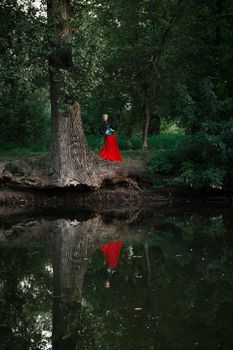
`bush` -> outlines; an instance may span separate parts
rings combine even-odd
[[[34,92],[26,96],[22,95],[21,97],[18,90],[11,95],[1,96],[0,101],[0,122],[1,124],[0,137],[2,144],[6,141],[9,147],[10,143],[27,146],[28,144],[41,143],[48,143],[50,138],[50,114],[48,101],[41,91]]]
[[[175,184],[196,188],[204,187],[221,188],[232,181],[233,167],[233,140],[232,136],[233,124],[233,119],[224,124],[222,123],[217,125],[218,134],[210,133],[210,129],[200,131],[195,134],[183,136],[172,148],[163,149],[159,150],[150,158],[148,166],[145,173],[146,176],[153,177],[157,174],[167,175],[166,183]]]

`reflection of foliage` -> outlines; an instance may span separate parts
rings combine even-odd
[[[50,336],[51,330],[51,275],[47,252],[41,249],[33,248],[2,247],[0,250],[1,257],[0,276],[0,296],[1,300],[0,309],[0,337],[2,350],[9,349],[13,350],[42,349],[47,348],[49,340],[46,339],[46,335]]]
[[[158,246],[164,256],[158,267],[157,284],[161,287],[156,290],[160,306],[160,312],[162,319],[161,326],[163,325],[167,337],[173,348],[177,347],[179,343],[183,344],[183,348],[195,348],[195,344],[207,349],[221,347],[228,350],[232,341],[229,325],[232,321],[232,291],[233,287],[231,262],[232,258],[232,250],[229,241],[229,234],[225,229],[222,217],[205,218],[196,216],[181,218],[172,218],[167,222],[176,226],[176,234],[170,230],[164,229],[150,235],[151,244]]]
[[[76,340],[76,349],[119,349],[123,348],[132,349],[154,349],[155,343],[158,349],[192,349],[196,348],[207,349],[223,348],[230,349],[232,341],[231,327],[232,321],[232,292],[233,288],[231,263],[233,254],[230,239],[230,235],[221,216],[206,218],[195,216],[172,217],[168,218],[162,216],[150,219],[147,225],[139,228],[148,231],[150,266],[150,274],[145,254],[145,246],[141,243],[131,245],[125,244],[120,262],[118,275],[114,281],[110,290],[103,289],[103,279],[100,272],[103,266],[102,256],[96,251],[86,275],[85,284],[81,308],[77,313],[70,312],[70,325],[67,337],[75,337],[78,331],[79,336]],[[130,248],[137,258],[133,258],[129,253]],[[133,310],[136,307],[142,307],[140,311]]]
[[[155,328],[151,327],[151,322],[154,322],[153,310],[149,310],[147,290],[144,288],[145,284],[145,276],[138,278],[141,274],[140,267],[142,259],[138,257],[137,261],[129,258],[129,252],[127,247],[123,250],[119,266],[119,271],[112,281],[112,288],[108,290],[103,287],[104,276],[103,265],[103,259],[98,250],[92,258],[92,262],[86,275],[85,281],[86,289],[82,297],[81,308],[76,303],[76,308],[77,312],[74,312],[75,307],[72,303],[65,321],[67,327],[66,332],[66,337],[76,339],[76,349],[119,349],[125,345],[125,348],[130,349],[135,348],[135,343],[141,349],[146,345],[155,332]],[[140,244],[134,247],[134,251],[139,257],[142,249]],[[134,311],[134,307],[140,307],[144,310]],[[123,267],[126,267],[127,272],[123,273]],[[142,288],[134,288],[140,286]],[[127,339],[127,343],[123,342]]]
[[[54,349],[92,349],[118,349],[182,349],[220,349],[229,350],[233,341],[231,330],[233,309],[232,296],[233,285],[232,280],[232,239],[230,231],[232,219],[224,210],[222,215],[198,215],[193,213],[171,216],[159,215],[147,217],[145,221],[128,226],[131,233],[135,230],[136,236],[140,232],[148,240],[141,241],[125,242],[120,256],[118,274],[114,278],[110,289],[103,288],[103,258],[98,249],[93,255],[85,276],[82,301],[67,298],[54,298],[53,311]],[[50,331],[50,312],[52,307],[50,303],[51,277],[49,273],[47,253],[43,249],[10,247],[1,248],[0,285],[1,306],[0,335],[4,350],[44,349],[47,345],[43,331]]]

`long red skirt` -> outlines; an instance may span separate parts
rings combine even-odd
[[[99,156],[107,160],[116,161],[120,161],[122,160],[118,146],[117,141],[115,134],[111,134],[113,135],[106,135],[105,137],[104,144],[101,151],[100,150]]]
[[[105,259],[108,266],[109,267],[111,267],[116,268],[117,266],[120,253],[123,243],[123,241],[118,241],[114,242],[110,242],[99,248],[102,253],[103,254]]]

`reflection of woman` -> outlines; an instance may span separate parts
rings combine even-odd
[[[119,257],[120,253],[123,243],[122,241],[117,241],[115,242],[110,242],[99,248],[103,255],[105,259],[107,266],[105,280],[104,286],[107,288],[110,288],[110,281],[113,276],[116,272]]]
[[[122,160],[118,146],[116,137],[114,131],[115,131],[113,125],[109,122],[107,113],[106,115],[104,113],[102,122],[100,128],[100,132],[105,136],[104,143],[102,149],[99,154],[100,156],[101,157],[107,160],[116,161],[120,161]]]

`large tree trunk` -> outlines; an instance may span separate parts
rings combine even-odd
[[[105,161],[89,150],[85,138],[83,130],[80,112],[79,99],[77,95],[79,81],[80,77],[79,73],[73,64],[72,55],[72,32],[70,24],[72,18],[71,0],[47,0],[48,24],[50,36],[50,47],[49,66],[50,88],[51,109],[52,121],[52,143],[50,155],[50,159],[52,166],[53,177],[55,180],[55,185],[59,187],[84,185],[89,187],[96,188],[100,187],[103,181],[118,178],[122,182],[122,177],[127,178],[127,170],[122,176],[118,164]]]
[[[93,171],[93,163],[94,155],[90,153],[84,136],[80,112],[78,96],[76,96],[75,86],[78,79],[78,75],[73,66],[71,40],[72,35],[70,26],[71,12],[70,0],[47,0],[48,18],[48,25],[51,37],[50,45],[52,50],[49,59],[50,95],[51,103],[52,125],[52,137],[51,156],[58,181],[63,186],[69,185],[84,184],[91,185],[95,183]]]

